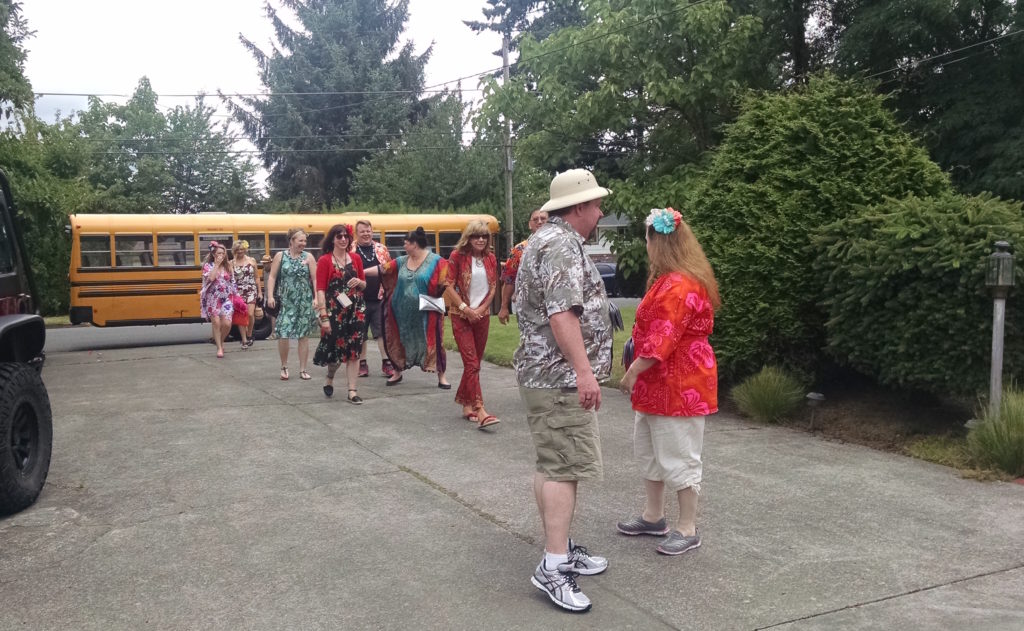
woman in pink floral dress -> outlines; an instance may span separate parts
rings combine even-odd
[[[217,358],[224,357],[223,342],[230,330],[233,311],[231,296],[237,293],[231,262],[227,256],[224,246],[215,241],[210,244],[210,250],[202,270],[202,287],[200,291],[200,304],[202,317],[211,321],[214,341],[217,347]]]
[[[693,233],[675,209],[653,209],[645,222],[650,271],[647,291],[636,312],[633,336],[636,357],[624,375],[620,386],[629,393],[635,414],[634,433],[634,456],[644,480],[646,502],[642,514],[617,524],[618,531],[627,535],[667,535],[655,549],[662,554],[677,555],[701,546],[695,523],[698,495],[702,478],[702,452],[705,416],[717,412],[717,367],[715,354],[707,339],[713,330],[714,310],[721,304],[713,271]],[[679,507],[678,520],[670,527],[665,516],[665,486],[677,497]]]

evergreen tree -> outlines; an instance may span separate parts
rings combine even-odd
[[[241,98],[230,103],[232,114],[262,153],[273,195],[283,199],[302,197],[309,206],[331,208],[350,200],[353,172],[359,163],[380,149],[415,119],[424,80],[424,67],[430,51],[416,56],[411,41],[397,47],[407,16],[408,0],[282,0],[282,5],[293,12],[302,28],[291,28],[270,4],[266,12],[274,27],[277,43],[266,52],[242,35],[241,40],[258,63],[261,79],[270,94],[264,98]]]
[[[933,157],[951,174],[954,184],[968,192],[990,191],[1005,197],[1024,198],[1024,143],[1024,126],[1020,114],[1024,93],[1024,13],[1016,0],[962,0],[952,3],[947,0],[833,0],[828,29],[836,45],[836,61],[840,71],[877,77],[881,91],[890,95],[892,103],[927,145]]]

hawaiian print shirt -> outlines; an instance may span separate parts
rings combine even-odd
[[[576,373],[558,346],[549,321],[551,315],[572,310],[579,318],[585,349],[594,374],[599,382],[609,378],[611,370],[613,333],[609,315],[608,301],[599,271],[583,250],[584,239],[562,218],[553,217],[530,238],[523,253],[516,283],[515,301],[517,305],[521,342],[514,355],[514,364],[520,386],[534,388],[576,387]]]
[[[504,265],[501,276],[501,280],[503,284],[515,284],[518,271],[521,263],[522,255],[528,241],[524,240],[515,246],[512,250],[509,257]]]
[[[639,374],[631,394],[633,410],[663,416],[696,417],[718,412],[716,356],[707,338],[713,331],[714,314],[712,304],[704,287],[697,280],[678,272],[672,272],[659,277],[650,288],[637,308],[632,335],[635,346],[635,355],[659,360],[657,364]]]

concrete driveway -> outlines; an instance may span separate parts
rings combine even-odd
[[[631,415],[626,397],[606,388],[601,415],[605,481],[582,486],[573,538],[611,561],[606,574],[579,579],[595,606],[583,616],[560,612],[528,580],[541,554],[541,533],[531,489],[533,451],[511,370],[485,365],[482,380],[488,408],[504,420],[495,431],[481,431],[460,418],[451,391],[438,390],[434,376],[410,370],[400,386],[387,389],[378,373],[360,381],[364,406],[346,404],[342,379],[332,400],[321,394],[323,369],[313,368],[314,381],[300,382],[293,351],[291,380],[280,382],[274,342],[259,342],[250,352],[231,349],[221,361],[207,344],[50,353],[44,375],[54,409],[55,445],[49,480],[37,505],[0,523],[0,629],[761,629],[1024,628],[1024,485],[971,482],[940,466],[719,415],[709,421],[705,450],[706,468],[699,522],[705,542],[699,550],[673,559],[654,553],[656,539],[620,537],[613,524],[640,509],[643,489],[631,462]],[[457,384],[461,369],[457,354],[449,353],[450,379]]]

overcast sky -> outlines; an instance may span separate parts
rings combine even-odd
[[[141,77],[148,76],[155,91],[160,95],[227,92],[262,92],[254,61],[238,40],[239,32],[266,50],[272,33],[263,8],[265,0],[23,0],[23,13],[35,35],[27,43],[26,73],[36,93],[54,92],[102,94],[131,94]],[[410,0],[406,34],[420,54],[434,41],[434,49],[426,71],[427,86],[499,67],[501,58],[490,54],[500,48],[500,37],[490,32],[477,35],[462,24],[462,20],[481,20],[484,0]],[[37,101],[37,115],[50,122],[59,108],[66,115],[71,109],[85,109],[85,97],[44,96]],[[192,102],[191,98],[160,97],[159,104],[165,108]],[[464,91],[477,87],[476,78],[463,82]],[[208,99],[208,105],[217,105],[216,99]],[[105,100],[124,101],[111,96]]]

